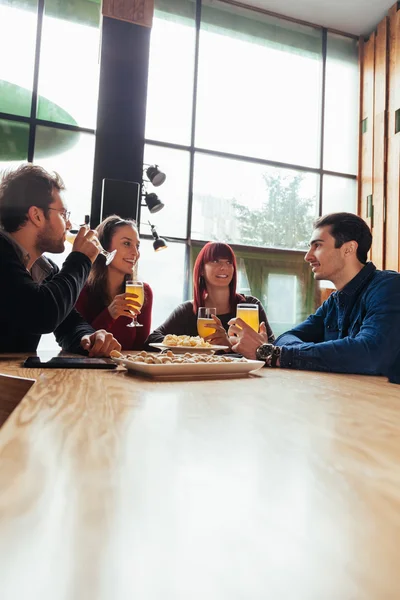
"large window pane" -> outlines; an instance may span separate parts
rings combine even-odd
[[[0,120],[0,167],[8,167],[13,166],[27,160],[29,134],[29,125],[21,122],[11,121],[3,119],[4,120]]]
[[[339,172],[357,174],[358,137],[359,81],[358,54],[358,44],[357,40],[329,33],[327,42],[325,120],[324,151],[324,169]]]
[[[154,252],[152,241],[146,240],[141,240],[139,268],[137,273],[141,279],[149,284],[153,291],[154,298],[153,302],[152,325],[152,329],[160,325],[171,312],[183,301],[184,285],[185,251],[185,244],[172,243],[168,242],[168,248],[162,251]]]
[[[313,221],[317,213],[318,175],[285,169],[198,154],[195,159],[194,195],[191,232],[193,239],[208,240],[224,240],[245,245],[295,249],[305,248],[308,243]]]
[[[36,131],[34,162],[48,170],[58,172],[64,181],[67,190],[63,193],[67,204],[72,213],[71,220],[78,224],[83,223],[84,215],[90,214],[91,202],[95,135],[39,126]]]
[[[53,1],[45,4],[45,14],[43,23],[39,80],[38,118],[90,128],[94,128],[96,122],[98,87],[99,29],[100,5],[89,0],[63,0],[63,3]]]
[[[298,280],[296,276],[283,274],[272,273],[268,275],[267,284],[267,297],[266,308],[269,322],[276,336],[292,328],[296,324],[298,293],[297,289],[298,285]]]
[[[149,234],[148,220],[160,227],[163,232],[173,237],[185,238],[187,229],[187,212],[189,177],[189,165],[190,157],[189,152],[148,145],[145,148],[144,161],[148,164],[157,164],[167,176],[166,181],[159,187],[154,187],[150,184],[147,185],[147,192],[156,194],[165,205],[163,209],[155,214],[150,214],[146,206],[141,207],[141,232]]]
[[[324,175],[323,180],[323,193],[322,214],[327,214],[333,212],[344,212],[357,213],[357,183],[355,179]]]
[[[32,86],[33,80],[37,18],[37,0],[0,0],[0,112],[29,116],[31,111]]]
[[[195,2],[188,0],[156,0],[151,39],[147,103],[146,138],[175,143],[190,144],[191,130],[194,63],[195,35]]]
[[[317,167],[319,159],[321,86],[321,32],[316,29],[261,15],[253,11],[240,9],[215,1],[211,6],[203,6],[200,45],[196,132],[196,146],[204,148],[295,164]]]

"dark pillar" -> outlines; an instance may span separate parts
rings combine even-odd
[[[149,56],[150,28],[103,15],[101,51],[99,95],[94,165],[91,226],[96,226],[100,220],[100,213],[103,179],[142,183],[142,177],[147,86]],[[127,185],[125,196],[119,195],[115,202],[115,212],[126,218],[135,218],[137,213],[137,198],[131,196],[131,186]],[[114,201],[103,197],[103,205],[107,205],[107,213],[110,214],[110,204]]]

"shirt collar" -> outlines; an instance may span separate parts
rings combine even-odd
[[[355,295],[364,284],[369,277],[376,271],[376,267],[372,262],[368,262],[354,278],[347,284],[344,287],[341,291],[347,295],[351,296]]]
[[[0,229],[0,236],[4,238],[12,245],[18,256],[18,257],[24,265],[26,267],[28,263],[30,258],[29,254],[24,247],[19,244],[10,234],[3,229]]]
[[[53,270],[53,266],[46,257],[43,255],[37,259],[33,265],[31,269],[31,275],[33,280],[37,283],[41,283]]]
[[[34,282],[37,283],[41,283],[53,270],[53,266],[46,257],[43,255],[36,260],[31,269],[30,273]],[[26,269],[30,259],[30,255],[22,245],[21,245],[7,232],[3,229],[0,229],[0,236],[7,240],[11,244],[19,259]]]

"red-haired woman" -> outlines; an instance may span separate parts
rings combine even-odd
[[[216,308],[216,315],[214,319],[216,326],[216,332],[204,339],[216,345],[231,346],[227,333],[229,320],[236,317],[236,307],[238,303],[246,303],[257,304],[259,308],[259,320],[262,324],[260,331],[267,331],[269,342],[273,343],[275,338],[268,322],[264,308],[259,300],[251,296],[244,296],[236,293],[237,275],[236,259],[232,249],[228,244],[216,242],[208,242],[201,250],[194,264],[193,281],[194,299],[183,303],[174,310],[164,323],[151,333],[146,342],[146,346],[150,343],[161,343],[167,334],[197,336],[197,314],[199,306],[212,307]]]

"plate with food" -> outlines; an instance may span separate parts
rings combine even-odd
[[[158,349],[163,350],[171,349],[175,353],[180,353],[191,352],[212,353],[220,350],[224,350],[229,348],[228,346],[218,345],[214,345],[199,336],[177,335],[169,334],[164,337],[163,343],[150,343],[149,345]]]
[[[236,358],[229,356],[222,356],[200,353],[198,354],[189,352],[185,354],[176,354],[169,350],[164,353],[159,354],[142,351],[135,354],[122,354],[116,351],[112,351],[111,358],[116,362],[131,371],[152,377],[187,377],[224,375],[243,375],[248,374],[261,368],[266,364],[262,361],[250,360],[243,358]]]

